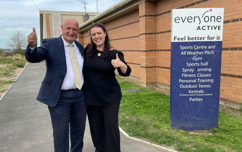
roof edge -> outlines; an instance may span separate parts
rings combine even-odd
[[[44,10],[39,10],[39,14],[49,14],[54,13],[69,14],[78,14],[83,15],[84,14],[85,16],[85,12],[71,11],[58,11]],[[98,12],[86,12],[86,13],[90,14],[89,13],[93,15],[94,14],[101,14]]]
[[[144,0],[123,0],[114,5],[109,8],[103,12],[97,15],[84,23],[79,26],[79,32],[81,32],[87,30],[90,26],[96,22],[100,22],[108,19],[112,17],[116,16],[120,13],[132,8],[136,6],[141,2],[146,1]],[[130,7],[123,8],[125,5],[127,5]]]

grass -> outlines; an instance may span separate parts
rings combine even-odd
[[[14,71],[9,69],[4,68],[0,68],[0,76],[3,77],[9,77],[13,75],[14,73]]]
[[[13,63],[14,59],[12,57],[8,57],[0,56],[0,64],[9,64]]]
[[[17,55],[9,56],[0,56],[0,64],[10,64],[17,65],[21,64],[21,66],[24,62],[24,65],[27,61],[24,56],[23,56],[19,54],[15,54]]]
[[[25,65],[27,61],[24,57],[24,56],[17,54],[16,54],[12,56],[0,56],[0,66],[1,64],[0,71],[0,78],[1,76],[0,83],[0,92],[5,92],[7,89],[5,85],[11,84],[15,82],[10,80],[14,78],[12,77],[14,74],[16,69],[19,68],[24,68]]]
[[[211,129],[207,131],[190,132],[176,129],[170,127],[170,96],[165,95],[157,92],[153,89],[144,88],[118,78],[121,88],[123,96],[120,107],[119,115],[119,119],[120,127],[127,132],[130,136],[137,137],[150,142],[170,147],[178,151],[185,152],[242,152],[242,111],[229,108],[224,108],[224,110],[221,110],[219,114],[219,127]],[[143,91],[130,93],[124,91],[129,89],[139,89]]]
[[[13,81],[0,81],[0,92],[4,92],[8,89],[3,88],[4,85],[9,84],[11,84],[15,82]]]
[[[15,81],[0,81],[0,87],[4,86],[6,84],[11,84]]]
[[[0,56],[0,64],[2,65],[6,65],[5,67],[1,67],[0,70],[0,77],[9,77],[13,75],[14,74],[14,70],[16,70],[18,68],[24,68],[25,65],[27,61],[24,57],[25,56],[18,55],[19,54],[15,55],[10,57],[11,56],[4,57],[6,56]]]

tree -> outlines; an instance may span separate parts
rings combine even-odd
[[[10,47],[8,48],[15,51],[13,52],[19,53],[26,47],[27,43],[27,38],[21,31],[17,31],[17,32],[12,34],[9,38],[7,46]]]
[[[1,47],[0,49],[0,53],[1,55],[4,51]]]

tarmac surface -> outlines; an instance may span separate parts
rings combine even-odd
[[[39,102],[36,99],[40,86],[45,74],[46,70],[45,63],[44,62],[40,63],[34,63],[36,64],[29,63],[17,80],[8,91],[5,95],[0,102],[0,152],[54,152],[53,144],[52,129],[50,117],[48,109],[46,105]],[[156,146],[135,140],[124,135],[124,133],[120,132],[121,138],[121,152],[166,152],[171,150],[161,148]],[[83,152],[94,152],[95,150],[91,139],[89,127],[87,122],[84,139],[84,145]]]

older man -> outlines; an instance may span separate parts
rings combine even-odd
[[[33,27],[33,32],[28,35],[28,45],[26,49],[25,56],[28,61],[32,63],[39,62],[46,60],[47,71],[36,100],[48,105],[48,107],[50,114],[53,128],[54,146],[55,152],[69,152],[69,131],[70,129],[71,148],[71,152],[81,152],[83,147],[83,137],[85,128],[86,116],[86,107],[84,99],[82,86],[84,81],[83,76],[84,48],[79,42],[75,41],[77,37],[79,26],[78,22],[72,18],[67,18],[61,26],[62,32],[62,36],[56,38],[44,39],[40,47],[36,47],[37,43],[37,37],[35,29]]]

